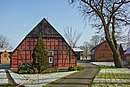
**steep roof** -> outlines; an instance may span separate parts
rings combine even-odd
[[[93,51],[96,49],[98,49],[99,46],[100,48],[100,44],[101,45],[106,42],[108,42],[106,40],[97,45],[93,48],[90,50]]]
[[[82,52],[85,51],[79,48],[73,48],[74,52]]]
[[[4,52],[5,51],[9,52],[13,52],[13,50],[0,50],[0,52]]]
[[[128,47],[128,43],[121,43],[123,50],[126,51]]]
[[[53,38],[54,36],[54,38],[59,37],[63,39],[70,49],[71,47],[70,46],[62,36],[60,33],[58,33],[56,29],[44,18],[29,32],[21,42],[13,51],[14,52],[21,44],[25,39],[26,38],[38,38],[40,33],[41,33],[43,38],[45,37],[49,37]],[[73,50],[71,51],[75,52]],[[76,53],[74,53],[74,54],[75,54]]]
[[[108,43],[107,41],[106,40],[97,45],[93,48],[92,48],[91,52],[94,51],[100,47],[103,43],[107,42]],[[120,44],[118,44],[118,49],[122,48],[120,49],[123,51],[124,51],[122,45]],[[108,45],[109,45],[110,44],[108,44]]]
[[[127,48],[125,53],[123,54],[130,54],[130,47],[128,48]]]
[[[44,19],[39,22],[38,25],[37,24],[35,28],[34,26],[33,30],[25,37],[38,37],[40,32],[41,34],[42,32],[42,37],[61,37],[61,36],[49,22],[44,18]]]

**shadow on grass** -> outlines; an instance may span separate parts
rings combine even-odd
[[[110,84],[117,84],[121,85],[125,84],[126,85],[130,85],[130,83],[128,82],[94,82],[94,84],[107,84],[105,83]]]
[[[16,85],[12,84],[0,84],[0,87],[15,87],[19,84]],[[24,86],[18,86],[21,87],[26,87]]]
[[[1,85],[0,83],[0,87],[15,87],[19,85],[20,84],[16,84],[16,83],[12,77],[11,76],[8,70],[6,68],[5,73],[6,71],[6,75],[8,79],[8,84],[3,84]],[[18,86],[21,87],[26,87],[24,86],[20,85],[22,86]]]

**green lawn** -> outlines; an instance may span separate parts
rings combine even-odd
[[[92,87],[130,87],[130,69],[124,68],[102,68],[95,78],[93,82]]]
[[[109,78],[122,79],[130,79],[130,74],[126,73],[100,73],[100,75],[99,73],[97,77],[100,78]]]

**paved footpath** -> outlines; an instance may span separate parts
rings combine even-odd
[[[48,86],[51,87],[91,87],[92,81],[93,80],[95,76],[98,71],[98,66],[94,65],[90,63],[85,62],[82,62],[78,63],[78,65],[84,67],[84,70],[73,74],[66,77],[58,81],[50,83]]]

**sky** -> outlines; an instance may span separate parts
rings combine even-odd
[[[68,0],[0,0],[0,34],[7,37],[9,40],[10,45],[14,48],[16,47],[32,29],[45,17],[64,38],[64,29],[68,28],[66,27],[73,27],[71,28],[76,29],[77,32],[82,32],[82,35],[80,39],[77,44],[78,46],[83,44],[84,41],[89,41],[91,37],[92,36],[94,35],[96,31],[90,27],[89,21],[85,23],[85,22],[81,16],[81,14],[76,7],[70,6],[68,2]]]

